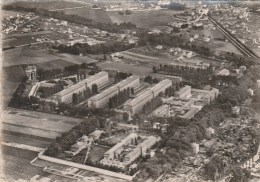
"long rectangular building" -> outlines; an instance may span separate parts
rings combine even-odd
[[[161,92],[165,92],[165,90],[171,86],[172,86],[172,81],[168,79],[165,79],[149,89],[139,95],[135,98],[125,103],[124,108],[124,110],[128,111],[133,114],[135,114],[141,111],[146,103],[150,101],[154,98],[158,96]]]
[[[140,85],[140,80],[138,76],[133,75],[118,83],[112,86],[98,94],[92,97],[88,100],[88,107],[96,108],[100,108],[105,107],[108,103],[110,98],[117,94],[125,89],[130,88],[134,88]]]
[[[157,138],[153,136],[149,136],[148,138],[138,145],[137,145],[135,149],[129,153],[124,157],[124,161],[128,163],[132,163],[135,160],[142,155],[144,155],[147,151],[149,149],[154,145],[155,145],[158,139]]]
[[[93,83],[94,84],[97,84],[97,86],[103,85],[109,81],[108,73],[103,71],[83,80],[68,88],[61,91],[54,95],[54,100],[55,100],[59,103],[71,103],[72,101],[72,97],[74,93],[78,93],[81,92],[86,89],[86,87],[92,88]]]

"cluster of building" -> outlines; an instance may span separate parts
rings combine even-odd
[[[133,99],[128,101],[124,104],[124,109],[134,115],[135,114],[141,111],[146,103],[151,101],[153,98],[157,97],[160,93],[164,93],[166,89],[172,86],[172,81],[168,79],[166,79],[162,81],[155,85],[143,92],[142,92]]]
[[[125,167],[129,165],[135,161],[138,157],[145,156],[149,149],[157,143],[160,139],[153,136],[146,137],[137,135],[136,133],[132,133],[126,137],[106,152],[104,154],[104,158],[99,162],[103,165],[116,167],[121,169],[125,169]]]
[[[177,116],[183,118],[189,119],[193,118],[196,113],[200,111],[202,107],[208,104],[209,104],[217,98],[219,94],[219,90],[208,86],[203,89],[204,90],[198,89],[194,89],[190,87],[192,86],[185,86],[182,88],[177,92],[176,93],[174,97],[163,99],[163,105],[156,109],[153,113],[155,116],[162,117],[173,117]]]
[[[20,27],[23,25],[24,25],[22,29],[20,31],[23,33],[33,32],[38,30],[39,28],[37,22],[35,22],[25,25],[26,23],[27,22],[36,17],[34,14],[28,13],[30,14],[16,14],[16,16],[10,16],[3,18],[2,25],[3,26],[2,33],[7,34],[9,34],[14,31],[18,31],[18,29]]]

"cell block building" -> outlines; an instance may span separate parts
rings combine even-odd
[[[88,100],[88,107],[95,108],[100,108],[105,107],[108,103],[110,98],[117,94],[125,89],[130,88],[134,88],[139,86],[140,82],[140,80],[138,76],[132,75],[134,76],[129,77],[122,81],[112,86],[98,94],[92,97]]]
[[[84,91],[86,88],[87,87],[91,89],[93,84],[97,84],[98,87],[102,85],[103,85],[109,81],[108,73],[103,71],[94,75],[83,80],[68,88],[61,91],[54,95],[54,100],[58,102],[59,103],[71,103],[72,101],[72,97],[74,93],[78,93]]]
[[[132,114],[135,114],[141,111],[146,103],[150,101],[154,98],[158,96],[161,92],[165,92],[165,90],[171,86],[172,86],[172,81],[168,79],[165,79],[144,92],[140,94],[135,98],[129,101],[124,104],[124,110],[128,111]]]

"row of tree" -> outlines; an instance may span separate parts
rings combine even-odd
[[[85,100],[90,98],[93,94],[93,93],[89,87],[85,87],[87,88],[85,89],[84,90],[77,93],[73,93],[72,98],[72,100],[73,104],[77,104]]]
[[[128,87],[128,88],[121,91],[119,91],[119,93],[110,98],[109,99],[109,109],[113,109],[122,104],[130,98],[131,94],[131,92],[132,88]]]
[[[117,72],[114,77],[115,79],[115,81],[116,83],[121,81],[122,80],[126,79],[128,77],[132,76],[132,73],[118,72]]]
[[[146,103],[143,107],[143,112],[144,114],[148,114],[150,113],[161,105],[162,105],[162,101],[160,97],[156,97],[154,98],[150,101]]]
[[[57,46],[54,46],[51,48],[55,49],[59,50],[59,51],[76,55],[83,54],[83,55],[92,54],[111,54],[111,53],[124,51],[135,47],[135,44],[127,44],[123,42],[114,42],[112,43],[106,43],[94,45],[90,46],[89,44],[85,43],[79,43],[72,45],[67,45],[61,44]]]
[[[28,79],[28,77],[26,76],[24,76],[13,95],[9,103],[9,106],[12,107],[28,107],[30,105],[30,101],[28,97],[23,95],[25,91],[27,83],[26,83]]]
[[[41,97],[43,98],[47,98],[59,92],[64,89],[64,86],[62,84],[58,83],[50,87],[40,87],[38,91],[39,92],[41,93]]]
[[[160,65],[157,69],[153,69],[160,73],[176,76],[179,76],[183,78],[184,80],[194,82],[192,83],[200,85],[203,84],[207,84],[209,81],[210,76],[213,74],[213,69],[211,66],[206,69],[189,67],[188,66],[172,65]]]
[[[49,80],[57,77],[61,75],[62,74],[62,70],[60,69],[51,69],[47,70],[43,69],[38,69],[37,72],[39,80]]]

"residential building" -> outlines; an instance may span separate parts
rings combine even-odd
[[[206,129],[206,135],[207,137],[211,137],[211,134],[212,136],[215,132],[216,131],[212,128],[210,127]]]
[[[195,143],[192,143],[191,146],[194,154],[197,154],[199,151],[199,144]]]
[[[78,93],[84,91],[88,86],[91,90],[93,84],[97,84],[98,87],[108,82],[109,81],[108,74],[108,73],[103,71],[94,75],[79,82],[59,92],[53,96],[53,99],[57,101],[59,103],[71,103],[72,101],[72,97],[74,93]]]
[[[108,103],[110,98],[117,94],[125,89],[130,88],[134,88],[139,86],[140,82],[140,80],[138,76],[132,75],[134,76],[129,77],[122,81],[118,83],[96,95],[92,97],[88,100],[88,107],[96,108],[100,108],[105,107]]]
[[[146,103],[150,101],[154,98],[158,96],[161,92],[165,92],[166,89],[172,86],[172,81],[168,79],[166,79],[162,81],[155,85],[149,89],[148,89],[137,96],[133,99],[129,101],[124,104],[124,110],[128,111],[132,114],[135,114],[141,111],[142,111],[143,107]]]
[[[230,73],[231,72],[227,69],[223,69],[221,70],[216,74],[219,75],[224,76],[228,76]]]

